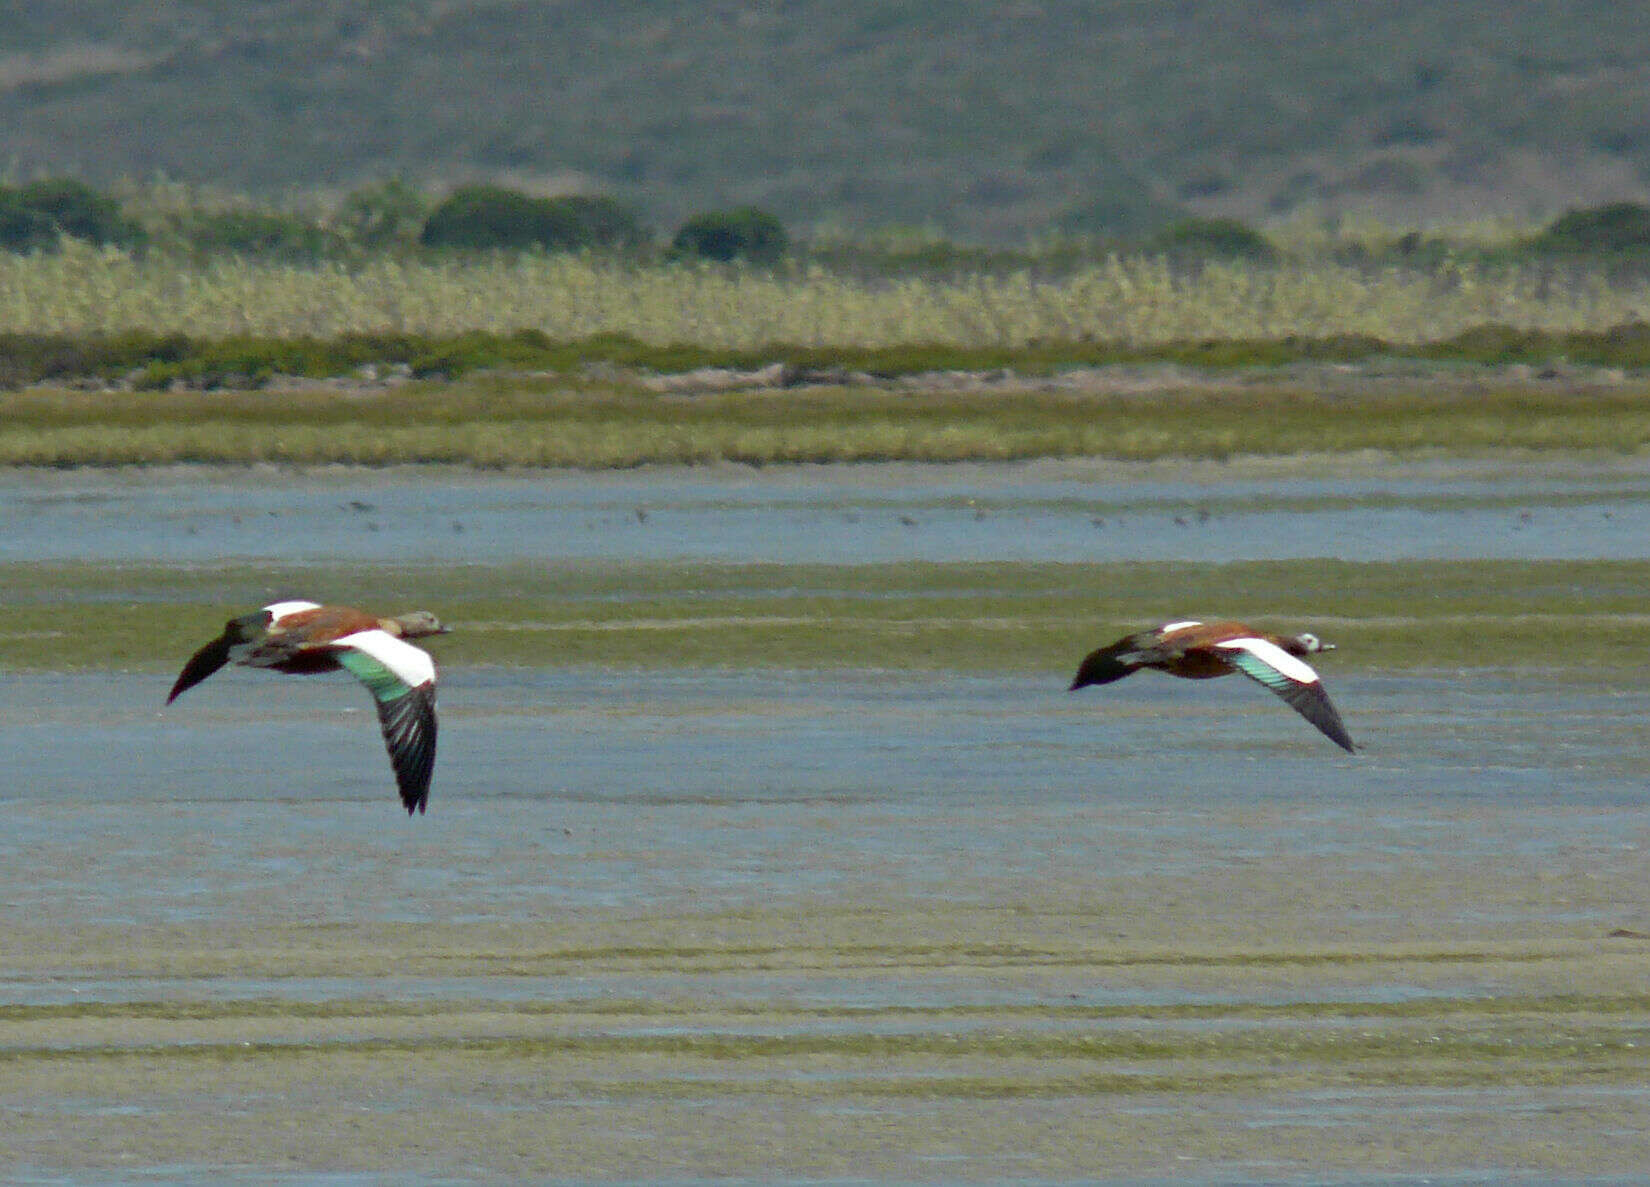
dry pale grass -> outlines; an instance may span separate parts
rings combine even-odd
[[[350,332],[451,333],[537,329],[559,342],[618,332],[652,344],[688,343],[716,348],[752,348],[779,341],[801,346],[874,347],[907,344],[1022,347],[1038,341],[1104,341],[1140,345],[1186,340],[1370,335],[1398,344],[1438,341],[1486,323],[1553,331],[1597,330],[1650,318],[1650,281],[1584,269],[1557,276],[1545,265],[1446,264],[1436,269],[1364,268],[1315,259],[1270,266],[1216,260],[1186,271],[1156,257],[1115,257],[1050,278],[1022,272],[939,278],[856,278],[814,266],[778,271],[685,265],[643,266],[566,254],[448,261],[376,258],[354,268],[334,263],[299,265],[222,258],[201,265],[69,243],[59,254],[0,255],[0,332],[83,335],[145,330],[219,339],[238,335],[331,337]]]

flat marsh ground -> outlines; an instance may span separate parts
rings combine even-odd
[[[960,391],[835,387],[688,394],[651,392],[639,381],[498,378],[380,388],[329,384],[271,391],[95,392],[28,391],[5,396],[0,432],[0,465],[43,466],[246,463],[391,465],[411,463],[608,469],[651,464],[1000,461],[1026,458],[1197,459],[1381,450],[1400,455],[1433,451],[1469,457],[1511,450],[1636,452],[1650,446],[1650,391],[1642,379],[1595,376],[1592,382],[1545,383],[1441,367],[1420,378],[1365,384],[1332,368],[1221,377],[1150,370],[1072,381],[1072,386],[957,380]]]
[[[0,663],[13,670],[111,667],[166,672],[222,627],[226,599],[253,604],[298,589],[328,588],[336,601],[373,604],[382,588],[396,589],[398,602],[435,606],[459,629],[439,647],[446,664],[593,665],[624,668],[920,669],[945,671],[1064,672],[1108,629],[1156,621],[1167,604],[1191,614],[1242,618],[1278,628],[1308,620],[1337,642],[1336,668],[1366,671],[1530,668],[1576,680],[1637,680],[1639,640],[1649,619],[1641,591],[1650,586],[1650,561],[1451,561],[1347,562],[1315,559],[1240,563],[753,565],[638,563],[434,567],[336,564],[313,566],[0,565]]]

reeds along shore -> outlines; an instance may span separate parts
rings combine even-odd
[[[1363,266],[1323,258],[1177,263],[1162,255],[1117,255],[1044,275],[1029,269],[920,276],[860,276],[805,262],[777,268],[690,264],[644,264],[603,256],[537,253],[440,259],[373,257],[353,266],[332,262],[296,264],[224,256],[200,262],[66,241],[58,252],[0,256],[0,333],[103,334],[150,331],[218,338],[239,335],[330,337],[348,333],[445,334],[537,330],[559,341],[622,333],[645,343],[748,349],[774,343],[840,348],[920,344],[1022,347],[1045,341],[1152,343],[1364,335],[1395,343],[1433,342],[1488,324],[1555,332],[1594,330],[1650,319],[1650,282],[1641,271],[1535,261],[1492,264],[1446,260],[1423,267]]]

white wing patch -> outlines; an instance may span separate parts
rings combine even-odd
[[[1200,620],[1187,620],[1165,624],[1156,629],[1159,635],[1166,635],[1184,629],[1203,625]]]
[[[307,601],[295,600],[275,603],[262,608],[272,616],[271,625],[278,625],[281,619],[289,615],[319,608],[319,604]]]
[[[412,689],[434,681],[436,676],[434,662],[428,653],[382,630],[372,629],[351,634],[334,640],[332,646],[353,648],[371,656]]]
[[[1228,640],[1215,644],[1218,648],[1246,651],[1287,678],[1299,684],[1316,684],[1319,680],[1317,673],[1309,666],[1277,645],[1261,638],[1248,637]]]

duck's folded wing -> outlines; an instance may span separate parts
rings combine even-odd
[[[372,693],[402,801],[409,814],[426,810],[437,739],[435,664],[427,653],[379,629],[350,634],[333,642],[329,647],[340,665],[357,677]]]
[[[1275,693],[1329,738],[1348,752],[1355,752],[1355,746],[1315,671],[1300,659],[1265,639],[1248,637],[1222,641],[1216,645],[1237,669]]]

